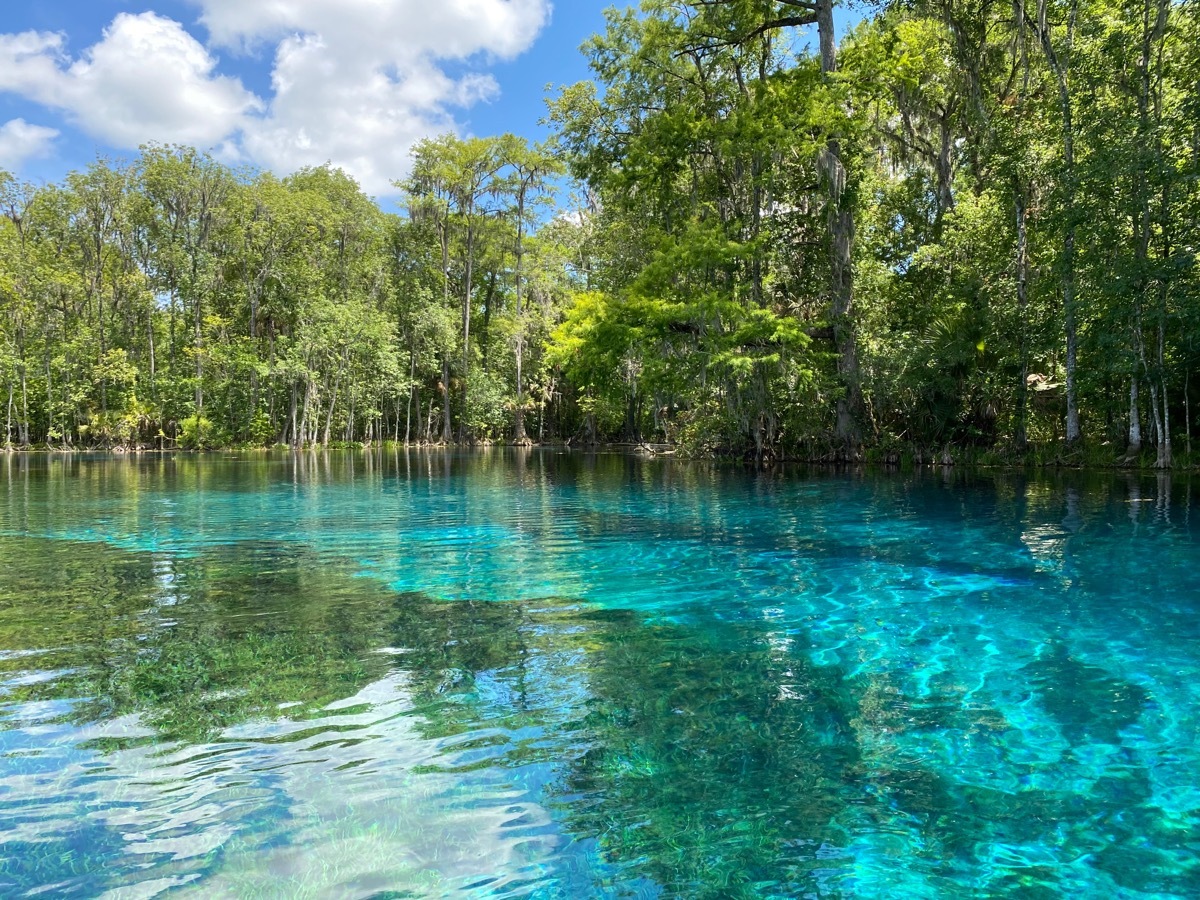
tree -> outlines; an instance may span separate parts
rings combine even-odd
[[[513,438],[515,444],[529,444],[525,426],[525,382],[523,369],[527,336],[525,301],[526,277],[525,273],[526,239],[532,213],[539,196],[550,189],[552,178],[561,174],[564,168],[559,160],[544,146],[530,146],[527,141],[510,134],[501,138],[500,157],[504,165],[511,170],[505,192],[511,197],[512,205],[510,212],[516,227],[514,246],[515,266],[513,276],[515,297],[516,333],[514,337],[515,375],[514,429]]]

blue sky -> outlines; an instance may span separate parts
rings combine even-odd
[[[25,179],[55,181],[100,155],[130,157],[140,143],[153,141],[185,143],[211,150],[222,160],[286,172],[329,160],[351,172],[372,195],[388,196],[390,180],[405,175],[410,144],[421,136],[452,130],[478,135],[509,131],[540,138],[546,83],[568,84],[589,76],[579,45],[602,26],[610,0],[246,0],[9,0],[0,16],[0,166]]]

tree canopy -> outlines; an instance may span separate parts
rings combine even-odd
[[[835,45],[830,0],[643,0],[639,8],[609,10],[605,29],[582,47],[594,77],[556,90],[547,101],[551,140],[443,135],[416,144],[399,214],[385,214],[344,172],[325,166],[281,177],[231,169],[193,148],[149,146],[128,164],[101,160],[55,185],[30,186],[0,172],[0,398],[5,404],[4,442],[13,447],[205,446],[376,442],[606,440],[669,443],[688,453],[832,459],[940,454],[953,447],[1002,458],[1141,460],[1164,468],[1191,451],[1191,396],[1198,353],[1197,184],[1200,173],[1200,6],[1163,0],[1043,0],[1002,5],[950,0],[882,4]]]

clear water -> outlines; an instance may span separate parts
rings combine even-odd
[[[698,464],[542,453],[250,456],[239,458],[0,458],[0,895],[271,897],[1200,897],[1200,558],[1189,484],[1151,479],[908,474],[759,476]]]

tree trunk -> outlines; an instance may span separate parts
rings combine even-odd
[[[328,446],[330,439],[331,426],[333,414],[335,409],[339,392],[341,379],[348,363],[348,357],[349,349],[345,348],[338,370],[335,376],[331,400],[326,417],[322,442],[323,446]],[[352,406],[351,408],[351,418],[352,416]]]
[[[462,313],[463,352],[462,365],[462,405],[459,424],[459,442],[465,442],[469,404],[469,370],[471,310],[473,292],[474,248],[475,237],[473,224],[468,222],[467,230],[465,278]]]
[[[517,330],[515,345],[515,382],[514,443],[520,446],[529,443],[525,428],[524,415],[523,366],[525,327],[523,300],[523,256],[525,185],[522,184],[518,200],[518,210],[516,260],[514,277]]]
[[[1066,219],[1061,260],[1061,286],[1063,298],[1063,318],[1066,347],[1066,443],[1069,448],[1077,445],[1082,436],[1079,415],[1076,380],[1078,350],[1075,265],[1077,224],[1074,143],[1073,102],[1069,89],[1068,73],[1079,0],[1071,0],[1067,18],[1066,61],[1061,60],[1054,49],[1047,18],[1046,0],[1039,0],[1036,28],[1044,54],[1056,80],[1061,120],[1063,155],[1064,214]]]
[[[98,328],[99,360],[103,364],[107,352],[104,322],[104,304],[99,292],[99,288],[97,284],[97,316]],[[100,379],[102,426],[106,433],[108,427],[107,418],[108,407],[107,388],[107,377],[102,374]]]
[[[539,405],[538,430],[538,440],[540,444],[545,441],[546,411],[547,404],[552,401],[555,390],[555,382],[552,377]]]
[[[945,215],[954,209],[954,196],[952,188],[954,136],[947,112],[939,117],[939,143],[936,167],[937,175],[937,207],[935,223],[935,233],[939,238],[943,234]]]
[[[195,392],[196,415],[198,420],[197,427],[199,427],[199,419],[203,410],[203,366],[202,362],[203,350],[202,318],[201,304],[198,295],[195,301],[194,322],[195,368],[196,385]]]
[[[452,441],[450,403],[450,373],[448,353],[443,353],[442,360],[443,367],[442,380],[442,390],[444,407],[443,420],[442,441],[447,444]]]
[[[1016,438],[1017,449],[1023,452],[1027,447],[1028,397],[1028,377],[1029,373],[1028,350],[1028,286],[1029,266],[1028,243],[1028,214],[1024,189],[1014,177],[1014,191],[1017,234],[1016,249],[1016,286],[1018,313],[1020,372],[1018,390]]]
[[[340,379],[341,375],[340,371],[335,379],[331,398],[325,420],[322,443],[323,446],[328,446],[330,442],[330,436],[333,413],[335,408],[340,387]]]
[[[290,435],[289,440],[292,447],[295,448],[299,446],[299,440],[297,424],[297,401],[298,387],[294,382],[291,387],[290,408]]]
[[[300,446],[307,442],[308,434],[307,429],[313,384],[310,374],[306,379],[306,383],[305,392],[299,428],[300,438]]]
[[[523,385],[523,362],[524,340],[523,334],[518,334],[515,353],[516,399],[514,414],[514,444],[524,445],[529,443],[524,420],[525,415]]]
[[[1154,376],[1146,365],[1142,320],[1142,296],[1150,281],[1149,257],[1152,229],[1150,188],[1143,166],[1139,163],[1135,171],[1134,182],[1137,221],[1135,253],[1136,266],[1134,298],[1135,347],[1139,349],[1148,382],[1150,386],[1157,453],[1156,468],[1170,467],[1170,442],[1168,401],[1163,365],[1163,342],[1166,283],[1159,277],[1159,294],[1158,351]],[[1148,148],[1153,146],[1156,163],[1161,163],[1161,146],[1157,137],[1152,137],[1151,110],[1153,92],[1151,74],[1154,43],[1160,40],[1166,24],[1167,3],[1159,0],[1159,13],[1152,26],[1150,19],[1150,0],[1147,0],[1144,10],[1141,53],[1138,65],[1140,76],[1137,98],[1138,108],[1138,135],[1141,143]],[[1168,258],[1170,254],[1168,223],[1165,217],[1168,209],[1168,199],[1165,185],[1162,200],[1164,217],[1162,223],[1164,239],[1163,258]],[[1159,385],[1162,389],[1162,409],[1158,404]]]
[[[156,361],[154,335],[154,317],[152,309],[148,315],[147,320],[148,353],[149,365],[149,375],[151,395],[151,399],[157,404],[156,370]]]
[[[637,401],[636,386],[631,386],[630,392],[627,398],[626,407],[624,434],[626,440],[635,443],[640,441],[637,420]]]
[[[442,220],[439,224],[443,277],[443,309],[448,310],[451,295],[450,288],[449,223],[449,207],[447,206]],[[442,441],[448,444],[451,439],[450,406],[449,399],[449,348],[443,348],[442,353],[442,386],[444,409],[443,430]],[[427,440],[432,443],[432,415],[434,405],[431,401],[429,411],[431,417],[426,429]]]
[[[846,446],[856,446],[861,439],[860,418],[861,400],[854,319],[852,255],[854,227],[851,211],[845,201],[846,173],[842,158],[841,146],[836,137],[830,136],[821,154],[820,163],[827,193],[827,217],[831,247],[831,317],[838,360],[838,374],[845,393],[837,402],[836,436]],[[836,72],[836,48],[832,0],[818,0],[817,19],[822,73],[827,78]]]
[[[1130,395],[1129,432],[1128,446],[1126,456],[1131,460],[1135,459],[1142,449],[1142,435],[1139,404],[1139,379],[1136,372],[1131,379]]]
[[[489,346],[490,324],[498,278],[498,271],[494,268],[489,275],[488,287],[485,297],[485,303],[483,309],[483,322],[480,331],[481,355],[481,367],[485,373],[489,371]]]
[[[1160,313],[1158,327],[1157,360],[1157,368],[1161,392],[1161,434],[1155,468],[1166,469],[1173,467],[1167,380],[1165,372],[1165,356],[1166,284],[1160,281]]]
[[[21,372],[20,376],[22,400],[22,417],[19,428],[21,445],[26,448],[30,446],[30,430],[27,380],[27,367],[23,360],[20,368]],[[47,356],[46,364],[48,391],[48,401],[47,412],[49,424],[48,431],[53,431],[53,407],[49,376],[49,357]]]
[[[413,405],[413,401],[417,388],[415,378],[416,344],[415,336],[410,343],[410,387],[407,399],[405,425],[405,437],[404,441],[406,445],[410,442]],[[396,436],[398,440],[399,422],[399,416],[397,411]],[[418,410],[417,416],[419,421],[420,415]]]
[[[1164,380],[1161,386],[1162,398],[1162,436],[1159,442],[1156,463],[1156,469],[1169,469],[1173,465],[1169,407],[1166,382]]]
[[[1073,219],[1068,225],[1068,232],[1064,241],[1064,271],[1063,276],[1064,330],[1066,341],[1066,377],[1065,382],[1067,407],[1066,420],[1066,442],[1069,447],[1077,445],[1082,436],[1079,414],[1077,391],[1077,370],[1078,344],[1075,299],[1075,278],[1074,267],[1076,226]],[[1071,205],[1075,202],[1072,196]]]
[[[419,389],[414,389],[414,419],[417,429],[417,440],[427,440],[428,434],[422,435],[421,430],[422,419],[421,408],[421,398]],[[406,446],[408,442],[406,439]]]

